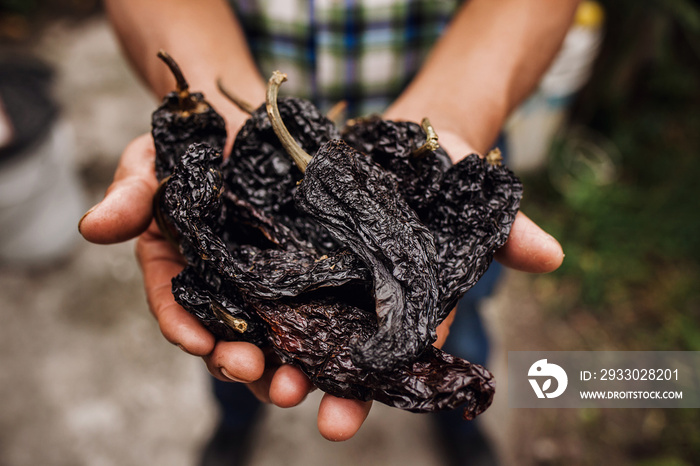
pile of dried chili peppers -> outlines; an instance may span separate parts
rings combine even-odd
[[[224,121],[200,93],[192,93],[173,59],[162,51],[159,55],[176,75],[177,87],[153,114],[157,177],[163,180],[154,200],[154,213],[164,235],[178,247],[188,264],[172,282],[175,300],[196,316],[218,339],[247,341],[271,350],[281,361],[299,367],[317,387],[335,396],[377,401],[409,411],[427,412],[464,407],[464,419],[471,419],[491,405],[495,384],[488,370],[435,348],[436,328],[487,269],[496,250],[505,243],[520,203],[522,185],[495,152],[484,158],[471,154],[455,165],[440,147],[429,123],[396,122],[374,117],[352,120],[341,131],[307,100],[276,97],[285,76],[275,71],[269,82],[266,103],[256,109],[246,105],[251,117],[236,136],[230,156],[221,157],[226,138]]]

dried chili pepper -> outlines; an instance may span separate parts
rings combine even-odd
[[[228,286],[225,280],[210,268],[204,267],[199,263],[195,265],[189,265],[179,274],[173,278],[172,289],[176,301],[196,317],[209,331],[220,339],[228,341],[246,341],[261,347],[268,346],[267,326],[259,317],[256,311],[249,306],[238,291],[234,287]]]
[[[442,187],[442,181],[444,174],[452,164],[448,155],[437,143],[437,137],[428,120],[424,119],[421,125],[413,122],[384,120],[377,116],[355,119],[347,123],[342,132],[342,139],[357,150],[368,155],[378,164],[390,172],[396,177],[401,194],[408,203],[420,216],[424,213]]]
[[[167,94],[158,108],[152,115],[152,135],[154,140],[156,152],[156,174],[159,180],[168,176],[191,143],[206,143],[220,151],[223,150],[226,139],[225,121],[204,98],[201,93],[193,93],[189,91],[189,86],[176,62],[165,52],[161,50],[158,54],[159,58],[164,61],[174,75],[177,85],[176,90]]]
[[[290,159],[273,130],[264,104],[256,108],[242,100],[219,83],[219,90],[242,110],[251,115],[236,136],[231,155],[221,168],[232,198],[249,203],[255,210],[273,218],[276,223],[286,225],[298,239],[302,239],[325,253],[340,246],[326,230],[315,223],[313,219],[300,215],[294,206],[293,197],[298,182],[304,175]],[[333,122],[325,116],[309,101],[292,97],[286,97],[279,100],[278,105],[282,119],[295,135],[300,145],[307,151],[314,152],[325,142],[338,138],[340,134]]]
[[[303,175],[291,160],[275,135],[263,104],[253,112],[237,135],[230,157],[223,169],[225,176],[234,193],[250,202],[255,206],[267,211],[284,211],[293,208],[293,199],[290,194]],[[279,106],[281,117],[305,150],[314,152],[325,142],[339,137],[339,132],[333,123],[320,113],[314,105],[306,100],[290,97],[280,100]]]
[[[379,325],[376,333],[358,345],[353,352],[354,362],[360,366],[377,370],[387,370],[412,361],[436,339],[438,296],[435,246],[433,237],[399,194],[396,181],[370,159],[339,140],[327,142],[311,158],[294,140],[282,122],[276,104],[278,88],[287,76],[275,72],[268,85],[267,110],[276,134],[299,168],[305,172],[295,195],[296,207],[327,228],[336,239],[358,255],[372,272],[376,310]]]
[[[484,158],[472,154],[453,166],[447,154],[435,144],[431,145],[431,129],[425,119],[420,127],[416,123],[381,120],[378,116],[353,121],[345,127],[342,133],[344,139],[356,148],[366,153],[396,177],[402,194],[435,237],[438,255],[441,304],[442,310],[439,320],[443,320],[461,298],[483,275],[491,263],[496,250],[506,242],[522,196],[522,185],[515,175],[501,163],[500,153],[496,150]]]
[[[161,228],[166,229],[177,242],[189,265],[173,280],[173,291],[176,301],[196,316],[218,338],[228,340],[244,340],[263,346],[267,345],[260,317],[250,306],[251,300],[278,299],[288,296],[295,296],[324,287],[336,287],[352,283],[361,288],[369,279],[369,273],[356,256],[346,249],[340,249],[329,255],[319,255],[313,251],[279,249],[271,242],[271,248],[263,249],[249,244],[227,243],[222,235],[226,210],[222,195],[223,181],[218,169],[221,157],[219,153],[205,144],[192,144],[162,187],[156,201],[157,217],[162,219]]]
[[[492,375],[482,367],[453,356],[431,346],[410,363],[387,371],[374,371],[354,365],[353,342],[365,340],[376,334],[377,324],[373,309],[368,310],[349,304],[355,298],[348,292],[338,296],[323,296],[311,298],[258,303],[253,305],[270,328],[270,338],[276,353],[284,362],[296,365],[321,389],[336,396],[364,400],[376,400],[388,405],[415,412],[430,412],[453,409],[463,404],[465,419],[471,419],[485,410],[491,403],[494,395],[495,385]]]
[[[172,230],[179,243],[181,252],[190,264],[204,263],[206,267],[214,271],[230,286],[253,298],[275,299],[329,286],[337,286],[353,281],[365,281],[369,273],[357,257],[344,248],[339,249],[330,254],[323,255],[313,250],[304,250],[295,248],[281,249],[270,241],[268,250],[249,244],[228,242],[224,240],[223,228],[225,224],[223,212],[223,180],[218,169],[221,157],[218,152],[204,144],[192,144],[163,187],[157,208],[167,219],[166,225]]]
[[[494,150],[484,158],[473,154],[463,159],[447,171],[440,190],[423,220],[435,237],[438,251],[440,291],[442,304],[442,319],[446,316],[458,301],[485,273],[492,261],[495,251],[506,243],[519,207],[523,189],[520,180],[501,161],[500,151]]]

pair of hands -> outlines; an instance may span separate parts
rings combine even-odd
[[[217,341],[199,322],[196,318],[176,303],[171,292],[171,279],[181,271],[185,265],[183,258],[162,236],[152,217],[152,199],[158,184],[154,171],[155,151],[150,133],[131,141],[122,155],[112,183],[106,192],[104,199],[85,214],[79,225],[80,233],[91,243],[110,244],[137,238],[136,254],[141,267],[149,306],[165,338],[188,353],[202,358],[211,374],[220,380],[245,383],[260,400],[282,407],[291,407],[299,404],[314,387],[308,378],[298,369],[268,360],[260,349],[250,343]],[[496,254],[496,259],[508,267],[534,273],[548,272],[556,269],[564,259],[560,244],[520,212],[516,218],[508,241]],[[336,441],[349,439],[358,431],[370,410],[372,403],[344,399],[325,394],[320,403],[318,414],[318,429],[325,438]],[[446,338],[451,320],[449,317],[438,329],[438,346]],[[446,133],[446,141],[450,147],[465,150],[468,146]]]

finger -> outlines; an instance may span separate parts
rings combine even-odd
[[[496,252],[495,257],[501,264],[514,269],[534,273],[544,273],[556,270],[562,263],[564,256],[561,246],[557,240],[543,230],[522,213],[518,212],[506,244]]]
[[[438,326],[436,330],[437,336],[437,340],[432,345],[437,348],[441,348],[444,344],[450,332],[450,327],[452,324],[456,315],[457,309],[456,306],[448,315]]]
[[[265,368],[265,359],[262,351],[254,345],[246,342],[226,341],[217,342],[213,351],[208,355],[203,358],[209,371],[212,375],[220,380],[225,381],[245,383],[251,383],[260,379],[263,375]]]
[[[319,431],[324,438],[333,441],[342,441],[350,439],[359,429],[369,413],[372,403],[355,400],[339,398],[325,393],[322,399],[319,407],[318,416],[318,427]]]
[[[302,402],[314,387],[310,380],[297,368],[287,365],[282,365],[275,373],[271,381],[269,392],[269,396],[272,403],[280,407],[286,408],[295,406]]]
[[[276,373],[278,366],[271,367],[267,366],[264,371],[262,376],[257,380],[247,385],[255,397],[260,401],[266,403],[271,403],[270,394],[270,387],[275,373]]]
[[[122,155],[112,183],[107,190],[104,199],[85,214],[79,224],[79,231],[89,241],[100,244],[107,244],[125,241],[135,237],[147,229],[151,221],[152,199],[157,187],[157,182],[154,171],[155,151],[151,134],[146,134],[136,139],[129,144]]]
[[[145,289],[150,310],[158,322],[162,333],[167,340],[189,353],[198,356],[203,356],[211,353],[214,348],[215,340],[212,334],[199,322],[197,318],[176,303],[172,294],[172,278],[183,269],[182,257],[166,242],[155,231],[155,224],[152,229],[143,234],[137,242],[136,251],[137,258],[142,269]]]

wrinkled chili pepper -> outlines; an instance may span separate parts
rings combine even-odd
[[[276,105],[277,90],[286,77],[282,73],[274,73],[268,86],[267,111],[276,134],[304,174],[294,198],[297,208],[313,218],[329,230],[336,239],[358,255],[372,272],[378,327],[377,333],[358,344],[353,353],[354,363],[375,370],[388,370],[412,361],[436,339],[437,317],[438,313],[437,262],[434,239],[399,193],[396,181],[370,159],[339,139],[323,144],[312,158],[297,144],[281,120]]]
[[[248,203],[257,211],[272,218],[276,223],[285,225],[297,239],[301,239],[326,253],[340,246],[327,231],[312,219],[299,214],[294,206],[293,197],[297,184],[303,175],[289,157],[273,130],[264,103],[256,109],[233,94],[219,83],[219,90],[242,110],[251,114],[237,135],[230,156],[221,169],[232,197]],[[292,97],[284,97],[278,103],[280,117],[294,134],[298,142],[306,151],[315,152],[325,142],[339,138],[340,134],[333,122],[325,116],[309,101]]]
[[[445,317],[461,298],[484,274],[493,260],[494,252],[506,243],[522,198],[522,183],[501,161],[500,151],[494,150],[484,158],[473,154],[463,159],[448,170],[443,181],[442,188],[422,219],[435,237],[438,251],[440,292],[442,304],[441,318]]]
[[[158,54],[159,58],[165,62],[175,77],[177,89],[167,94],[158,108],[152,115],[152,135],[154,140],[156,153],[155,165],[157,178],[161,180],[169,175],[182,155],[192,143],[206,143],[218,150],[223,150],[226,139],[225,121],[204,98],[203,94],[189,92],[189,86],[178,65],[172,57],[162,50]]]
[[[173,281],[173,292],[178,302],[200,319],[207,328],[221,339],[249,341],[264,348],[270,346],[282,360],[300,367],[316,385],[333,395],[363,399],[375,399],[389,405],[413,411],[428,412],[465,406],[465,417],[471,418],[487,408],[493,396],[494,387],[492,376],[481,367],[450,356],[431,347],[409,365],[390,371],[369,371],[354,365],[351,356],[355,343],[376,333],[377,326],[374,308],[364,284],[371,281],[368,276],[333,287],[272,299],[235,286],[229,278],[214,270],[222,261],[217,240],[207,222],[218,221],[223,196],[219,195],[220,178],[215,169],[220,159],[217,153],[205,145],[194,145],[183,157],[166,184],[162,200],[190,264]],[[277,266],[263,259],[258,265],[264,269],[259,275],[263,277]],[[284,257],[276,264],[282,267],[295,262],[291,257]],[[241,246],[241,252],[257,256],[255,249]],[[325,265],[330,258],[319,258],[314,264]],[[348,261],[357,259],[348,251]],[[274,255],[275,248],[262,252]],[[341,265],[326,267],[338,270]]]
[[[451,311],[458,301],[485,273],[492,261],[495,251],[505,244],[522,196],[522,185],[518,179],[501,161],[500,152],[495,151],[483,158],[472,154],[453,166],[448,156],[443,150],[430,145],[429,127],[409,122],[398,122],[383,120],[376,116],[350,122],[342,132],[343,138],[356,148],[366,153],[396,177],[402,194],[434,236],[438,254],[441,308],[440,322]]]
[[[374,310],[367,310],[348,304],[352,297],[345,296],[341,299],[327,297],[256,303],[254,307],[270,327],[270,337],[275,351],[284,362],[296,365],[311,379],[314,385],[335,396],[365,400],[376,400],[388,405],[415,412],[431,412],[452,409],[463,404],[465,419],[471,419],[485,410],[491,403],[494,395],[495,385],[492,375],[482,367],[453,356],[430,346],[410,363],[385,371],[368,370],[354,364],[353,342],[365,340],[376,334],[377,326]]]
[[[420,126],[413,122],[384,120],[377,116],[355,119],[347,123],[342,132],[342,139],[357,150],[368,155],[377,163],[395,176],[402,196],[420,216],[424,214],[442,188],[442,181],[444,174],[452,164],[448,155],[437,143],[437,136],[426,118]]]
[[[229,341],[246,341],[261,347],[268,346],[267,326],[259,317],[256,311],[249,306],[239,291],[227,284],[226,280],[210,268],[204,267],[200,263],[187,266],[180,274],[173,278],[172,287],[173,294],[177,302],[198,318],[201,323],[213,334],[219,339]]]
[[[204,263],[232,287],[246,293],[250,297],[274,299],[324,287],[341,285],[354,280],[366,280],[368,273],[356,256],[343,247],[330,254],[323,255],[313,250],[281,249],[270,243],[271,248],[263,249],[252,244],[227,243],[222,236],[223,179],[218,169],[221,157],[218,152],[204,144],[193,144],[183,156],[181,161],[165,184],[157,208],[167,219],[167,226],[178,239],[181,251],[189,263]]]

